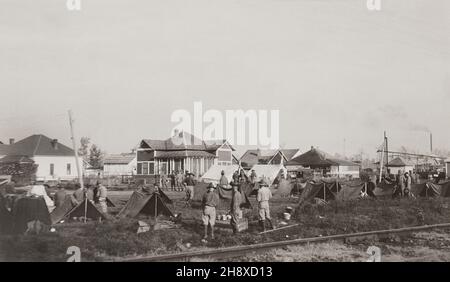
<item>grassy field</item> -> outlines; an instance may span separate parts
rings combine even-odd
[[[249,230],[230,237],[230,230],[221,229],[216,232],[216,239],[205,244],[201,242],[203,228],[200,224],[201,211],[198,204],[194,204],[194,208],[185,208],[183,199],[184,193],[168,192],[168,196],[174,200],[174,204],[169,206],[174,212],[182,214],[183,222],[174,229],[153,230],[145,233],[135,234],[138,228],[137,219],[117,219],[113,218],[131,195],[131,191],[111,191],[109,197],[118,206],[111,210],[112,219],[101,223],[91,222],[85,223],[67,223],[56,225],[56,232],[34,235],[0,236],[0,261],[63,261],[67,259],[66,251],[69,246],[77,246],[81,249],[82,261],[93,261],[123,257],[180,252],[190,250],[252,244],[271,241],[339,234],[438,223],[450,222],[450,199],[411,199],[394,200],[390,199],[366,200],[359,200],[343,202],[332,202],[323,206],[308,204],[296,210],[290,224],[298,223],[299,226],[262,235],[257,231],[257,206],[254,198],[249,198],[254,208],[244,212],[250,223]],[[279,198],[275,197],[271,202],[271,212],[276,224],[280,224],[284,210],[287,206],[297,208],[297,198]],[[153,218],[146,218],[146,222],[153,226],[155,223]],[[191,244],[190,248],[186,247],[187,242]],[[341,259],[350,258],[343,255]],[[326,245],[318,248],[326,248]]]

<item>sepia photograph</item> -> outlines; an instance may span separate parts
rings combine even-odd
[[[0,262],[139,262],[157,269],[152,263],[170,262],[166,277],[210,279],[221,278],[268,278],[280,275],[279,262],[294,272],[299,263],[346,262],[450,262],[450,21],[450,0],[39,0],[0,0]]]

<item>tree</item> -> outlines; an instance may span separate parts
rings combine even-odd
[[[104,153],[101,150],[97,145],[93,144],[90,149],[89,160],[90,165],[94,168],[97,169],[102,168],[103,164]]]
[[[82,137],[80,141],[80,145],[81,144],[78,150],[78,155],[84,159],[82,160],[88,161],[89,153],[90,138],[86,137]]]

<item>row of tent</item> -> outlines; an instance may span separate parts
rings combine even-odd
[[[41,196],[35,196],[10,195],[7,197],[0,197],[0,234],[5,233],[19,234],[26,232],[30,222],[38,221],[43,224],[49,226],[54,225],[68,218],[83,218],[86,214],[86,218],[97,221],[107,219],[106,215],[101,212],[94,204],[87,200],[80,203],[74,202],[71,196],[67,195],[65,200],[62,206],[55,208],[50,214],[45,198]],[[167,205],[173,202],[160,190],[152,193],[141,190],[133,192],[127,203],[118,214],[118,217],[137,217],[138,215],[155,216],[161,215],[174,216],[172,212]],[[113,206],[112,202],[108,200],[108,206]]]
[[[417,197],[450,197],[450,181],[438,184],[430,182],[419,184],[411,184],[411,192]],[[395,187],[395,183],[384,180],[378,185],[377,192],[381,195],[392,195],[394,191]]]

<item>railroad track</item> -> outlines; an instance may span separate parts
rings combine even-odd
[[[230,247],[208,250],[195,251],[180,253],[143,257],[136,257],[113,260],[111,261],[130,262],[181,262],[189,261],[193,259],[223,259],[237,257],[276,248],[281,248],[293,245],[338,240],[345,240],[351,238],[359,238],[378,236],[385,236],[393,234],[403,234],[440,228],[450,228],[450,223],[446,223],[444,224],[439,224],[420,226],[410,227],[395,229],[383,230],[345,234],[309,238],[305,238],[281,241],[242,246]]]

